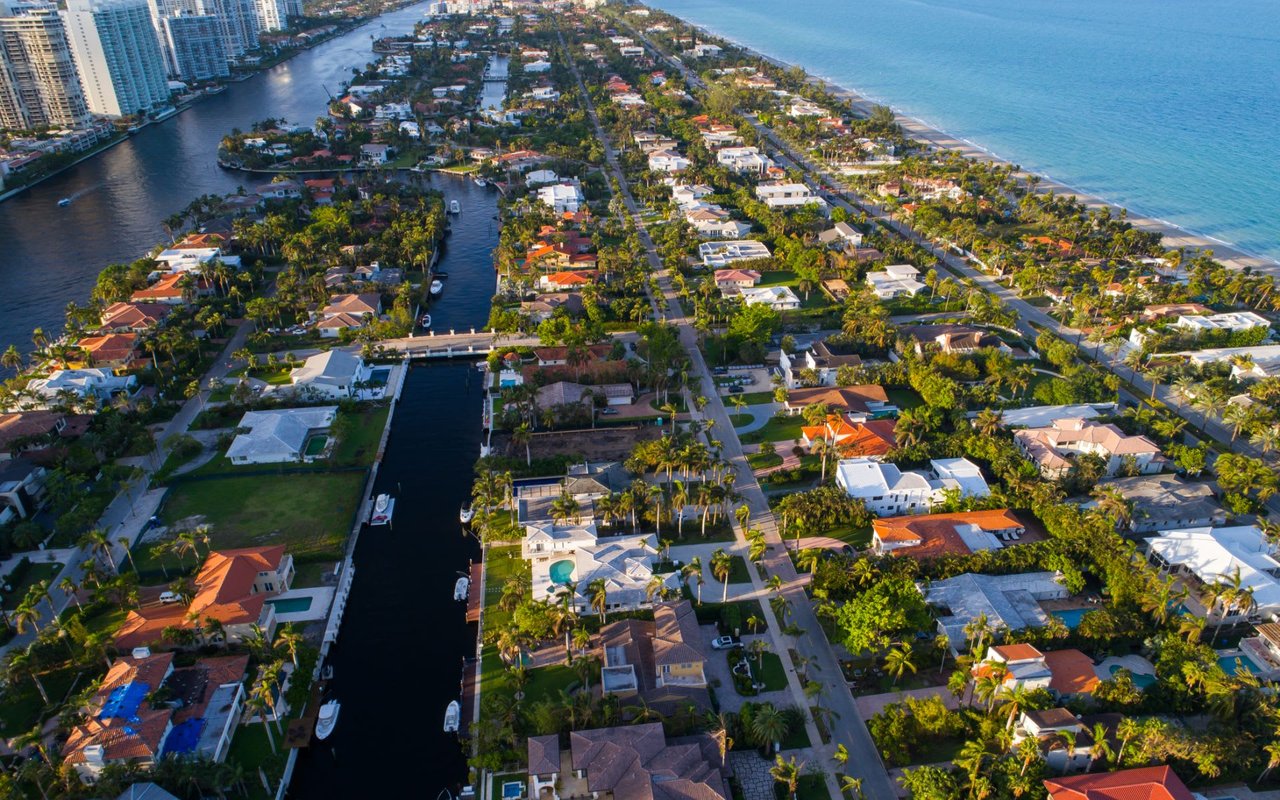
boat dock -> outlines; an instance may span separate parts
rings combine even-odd
[[[466,619],[467,623],[476,623],[480,621],[483,604],[483,582],[484,566],[482,562],[475,562],[470,565],[470,573],[467,602]]]
[[[462,666],[461,689],[461,706],[460,725],[458,733],[459,737],[467,737],[472,719],[477,719],[476,712],[476,704],[478,696],[478,672],[475,658],[464,658]]]
[[[300,749],[307,748],[312,740],[320,707],[327,684],[325,680],[318,680],[313,682],[311,693],[302,716],[290,721],[286,729],[283,746],[287,749]]]

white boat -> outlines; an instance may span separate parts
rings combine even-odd
[[[387,494],[380,494],[376,499],[374,508],[371,513],[370,522],[371,525],[385,525],[391,522],[395,504],[395,499]]]
[[[468,577],[462,576],[457,579],[454,590],[454,601],[466,601],[468,597],[469,586],[470,582]]]
[[[430,314],[424,314],[420,320],[420,324],[422,328],[427,329],[431,328],[432,320]]]
[[[461,705],[456,699],[448,705],[444,719],[444,723],[443,728],[444,732],[458,732],[460,725]]]
[[[72,202],[70,198],[62,198],[56,203],[60,207],[64,207],[69,206]]]
[[[318,740],[323,740],[330,736],[336,725],[340,709],[340,705],[338,701],[332,700],[320,706],[315,730],[315,734]]]
[[[483,187],[487,186],[487,182],[483,177],[478,177],[474,179],[475,185],[479,187]]]
[[[449,206],[449,213],[454,214],[460,214],[460,203],[456,200],[451,200]]]
[[[459,518],[461,523],[466,524],[470,522],[474,518],[475,512],[473,507],[469,506],[463,506],[459,512]]]
[[[431,296],[438,296],[442,293],[444,286],[440,280],[436,279],[430,283],[429,290]]]

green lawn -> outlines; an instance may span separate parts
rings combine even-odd
[[[369,405],[351,413],[341,411],[336,426],[339,430],[338,439],[329,458],[308,464],[292,462],[275,465],[267,464],[235,465],[230,462],[223,453],[191,472],[194,476],[232,475],[275,468],[328,470],[334,467],[368,466],[373,463],[390,410],[389,406],[383,405],[373,406]],[[314,455],[310,447],[308,442],[307,454]]]
[[[802,774],[797,787],[797,800],[831,800],[824,776],[820,774]]]
[[[808,424],[801,415],[773,416],[761,429],[740,435],[740,441],[744,444],[758,444],[766,441],[791,443],[801,438],[801,429]]]
[[[905,411],[923,405],[923,400],[913,389],[902,387],[904,388],[892,388],[886,389],[886,393],[890,402]]]
[[[276,544],[284,544],[297,561],[339,560],[352,525],[366,477],[363,472],[318,473],[282,474],[265,479],[260,476],[229,477],[183,482],[173,487],[166,496],[160,517],[167,526],[185,518],[201,516],[209,526],[214,550]],[[133,555],[139,572],[145,574],[160,571],[163,564],[150,554],[153,543],[144,543],[134,548]],[[174,556],[166,555],[163,566],[171,570],[194,567],[189,555],[184,563]]]
[[[29,564],[21,576],[12,580],[7,575],[4,582],[12,587],[3,597],[3,607],[7,610],[13,610],[22,602],[30,588],[41,581],[48,581],[51,587],[54,586],[54,580],[64,567],[61,563],[38,562]]]
[[[317,561],[309,563],[300,564],[295,567],[295,576],[292,583],[293,589],[319,587],[324,585],[323,575],[333,574],[336,562],[332,561]]]
[[[754,469],[761,469],[776,466],[781,464],[783,460],[782,456],[776,453],[755,453],[747,456],[747,463]]]
[[[256,722],[249,725],[240,725],[236,727],[233,740],[227,755],[227,762],[240,765],[249,777],[243,782],[248,791],[247,797],[253,800],[265,800],[269,797],[274,797],[274,791],[268,796],[259,777],[259,768],[265,773],[273,789],[277,787],[284,770],[289,751],[283,748],[282,731],[287,730],[288,720],[282,720],[279,732],[270,722],[277,751],[273,753],[270,741],[262,723]]]
[[[45,710],[45,704],[34,682],[29,678],[25,678],[6,689],[0,700],[0,736],[11,737],[31,730],[40,720]],[[77,680],[79,670],[68,667],[40,674],[40,680],[51,701],[54,708],[60,707]]]
[[[747,562],[742,556],[735,555],[731,557],[731,564],[729,576],[729,584],[750,583],[751,579]]]
[[[505,584],[521,575],[529,577],[531,572],[530,564],[521,558],[519,545],[488,548],[485,558],[485,585],[486,589],[484,614],[486,627],[492,629],[500,628],[511,615],[497,606]]]
[[[757,679],[765,684],[764,692],[782,691],[787,688],[786,676],[780,656],[771,652],[765,652],[759,665],[755,663],[755,658],[750,656],[752,663],[752,667]]]
[[[767,404],[775,402],[774,397],[774,391],[749,392],[738,395],[742,399],[749,405],[756,405]]]
[[[872,532],[871,527],[862,527],[842,526],[834,529],[815,534],[819,536],[838,539],[860,550],[870,545]]]
[[[90,634],[102,632],[108,632],[113,633],[122,625],[128,614],[128,609],[120,606],[102,604],[98,608],[88,607],[88,615],[82,616],[80,620]]]

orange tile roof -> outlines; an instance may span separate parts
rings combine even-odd
[[[225,624],[250,623],[256,622],[261,614],[266,595],[252,593],[254,583],[259,572],[278,570],[285,555],[285,546],[275,546],[210,552],[195,581],[197,591],[188,610],[203,618],[212,617]]]
[[[128,360],[133,354],[136,348],[138,336],[134,333],[109,333],[101,336],[87,337],[78,341],[77,346],[88,354],[94,361],[99,363],[122,362]]]
[[[966,555],[972,552],[955,529],[961,525],[973,525],[990,532],[1024,528],[1023,523],[1007,509],[880,518],[873,521],[873,533],[880,541],[906,543],[920,541],[919,545],[900,547],[890,551],[896,555],[906,555],[916,558],[931,558],[943,555]]]
[[[1070,695],[1091,693],[1100,682],[1091,659],[1081,651],[1072,649],[1044,652],[1045,661],[1052,674],[1050,688],[1064,695]]]
[[[160,299],[181,298],[185,296],[185,291],[179,284],[186,275],[185,273],[170,273],[160,277],[157,281],[146,288],[134,292],[130,299],[135,302]]]
[[[563,286],[575,286],[588,284],[592,282],[591,276],[587,273],[568,271],[561,271],[545,276],[545,281],[548,283]]]
[[[163,320],[173,310],[168,305],[156,303],[144,303],[116,302],[107,307],[101,314],[100,329],[107,330],[149,328]]]
[[[875,385],[857,385],[853,386],[830,388],[825,387],[794,389],[787,392],[787,404],[793,406],[805,406],[822,403],[832,408],[863,410],[868,402],[888,403],[888,397],[883,387]]]
[[[1007,663],[1040,658],[1044,654],[1032,645],[1023,643],[994,646],[990,649],[997,654]]]
[[[116,631],[115,640],[116,647],[121,650],[128,650],[135,647],[152,645],[164,641],[164,629],[171,626],[182,627],[188,624],[185,619],[187,610],[179,603],[149,606],[130,611],[121,627]]]
[[[855,457],[880,456],[888,454],[896,445],[895,427],[897,421],[890,419],[872,420],[850,426],[852,431],[848,438],[838,443],[841,456]]]
[[[1152,766],[1107,773],[1084,774],[1047,779],[1043,782],[1052,800],[1193,800],[1194,796],[1169,766]]]

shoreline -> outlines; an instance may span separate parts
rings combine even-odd
[[[833,96],[848,103],[860,115],[868,115],[874,106],[886,105],[893,109],[895,118],[909,136],[936,150],[948,150],[978,161],[1017,167],[1014,174],[1021,177],[1033,176],[1040,180],[1035,191],[1075,197],[1089,209],[1108,208],[1116,216],[1120,210],[1126,211],[1128,222],[1138,229],[1159,232],[1164,238],[1162,245],[1166,250],[1183,249],[1195,251],[1212,250],[1214,258],[1228,268],[1266,273],[1280,278],[1280,259],[1252,252],[1230,242],[1185,228],[1172,222],[1122,206],[1099,195],[1073,187],[1045,173],[1022,168],[1017,162],[996,154],[976,143],[954,135],[898,110],[888,103],[877,102],[861,92],[812,73],[801,64],[788,62],[766,54],[702,24],[694,22],[666,9],[656,9],[685,22],[702,33],[723,40],[750,56],[769,63],[782,70],[797,67],[804,70],[809,83],[822,87]],[[840,172],[827,170],[838,177]]]

